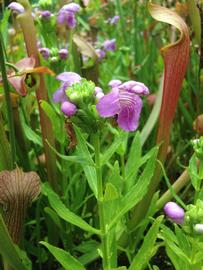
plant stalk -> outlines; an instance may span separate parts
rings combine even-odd
[[[108,245],[108,234],[106,228],[104,212],[104,201],[103,186],[102,173],[102,169],[100,159],[100,144],[99,135],[95,135],[94,138],[95,161],[96,169],[97,180],[98,192],[98,204],[99,218],[101,234],[102,258],[103,270],[111,270],[110,257]]]
[[[7,113],[9,130],[9,136],[11,148],[11,158],[12,168],[15,168],[16,158],[16,152],[15,137],[14,122],[12,112],[11,100],[10,97],[9,88],[6,70],[4,54],[3,49],[3,42],[2,35],[0,32],[0,63],[2,75],[3,85],[5,98],[6,104]]]
[[[56,191],[58,190],[57,180],[57,176],[56,157],[55,153],[51,150],[46,142],[46,139],[51,145],[55,146],[55,140],[53,135],[53,131],[50,119],[48,117],[43,110],[40,105],[40,101],[43,100],[49,102],[47,90],[45,84],[44,78],[42,74],[40,74],[40,83],[39,87],[36,92],[36,96],[37,98],[40,116],[40,122],[42,134],[44,149],[46,160],[47,174],[48,180],[53,189]],[[28,0],[19,0],[18,2],[22,4],[25,8],[25,12],[17,17],[18,20],[22,29],[25,41],[28,56],[33,56],[36,62],[35,65],[38,66],[40,65],[40,61],[38,52],[36,32],[33,19],[31,13],[31,8]]]

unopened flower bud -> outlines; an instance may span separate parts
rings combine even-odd
[[[45,59],[47,60],[48,59],[50,55],[50,51],[49,48],[48,48],[42,47],[44,48],[39,48],[39,51],[40,53],[44,58]]]
[[[202,234],[203,234],[203,224],[195,224],[194,226],[194,230],[199,233]]]
[[[183,224],[184,220],[185,213],[183,208],[182,208],[174,202],[168,202],[164,207],[164,212],[166,213],[167,217],[173,221],[178,224]]]
[[[77,107],[72,103],[68,101],[66,101],[62,103],[61,106],[61,111],[67,116],[71,116],[75,114],[77,110]]]
[[[65,49],[60,49],[58,53],[59,53],[59,56],[61,60],[63,60],[67,59],[68,55],[68,50],[64,48]]]

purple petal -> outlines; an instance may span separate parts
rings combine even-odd
[[[128,81],[124,83],[119,86],[119,89],[121,89],[129,91],[135,86],[136,86],[137,82],[132,80],[130,81]]]
[[[103,92],[102,88],[96,86],[95,89],[95,90],[94,94],[97,95],[99,93],[103,93]]]
[[[149,93],[149,89],[142,83],[140,82],[136,82],[138,83],[130,90],[132,91],[136,94],[141,95],[148,95]]]
[[[64,24],[66,22],[67,12],[65,11],[60,10],[57,17],[57,23],[60,24]]]
[[[75,114],[77,110],[77,107],[72,103],[68,101],[66,101],[62,103],[61,107],[61,111],[67,116],[71,116]]]
[[[112,91],[112,92],[106,95],[101,98],[96,106],[97,109],[101,117],[111,117],[119,113],[120,109],[121,109],[119,101],[119,92],[117,88],[116,91]]]
[[[116,40],[114,39],[110,40],[106,40],[103,44],[104,45],[102,45],[105,50],[108,51],[114,51],[116,48],[116,43],[115,45]]]
[[[95,49],[96,52],[98,56],[99,61],[100,61],[106,56],[106,52],[103,50],[99,49]]]
[[[75,3],[71,3],[64,5],[61,10],[69,11],[70,12],[75,13],[79,11],[80,9],[80,5]]]
[[[104,93],[102,92],[98,92],[96,95],[96,100],[98,100],[99,101],[103,96],[104,98]]]
[[[8,6],[8,8],[12,10],[13,11],[17,11],[19,13],[23,13],[25,11],[24,7],[20,4],[16,2],[11,2]]]
[[[51,17],[52,13],[48,10],[43,10],[45,11],[41,11],[41,17],[44,19],[49,19]]]
[[[65,91],[67,87],[67,83],[63,83],[61,87],[57,90],[55,92],[53,95],[53,100],[55,103],[62,102],[66,101],[67,99]]]
[[[68,12],[66,18],[66,22],[68,27],[70,28],[74,28],[76,25],[76,19],[74,13],[70,12]]]
[[[118,124],[123,130],[128,131],[134,131],[137,129],[141,111],[142,107],[142,101],[140,97],[136,96],[134,96],[134,100],[132,101],[131,102],[131,106],[127,105],[125,106],[123,105],[121,110],[118,115],[118,121],[117,119]]]
[[[122,83],[120,80],[111,80],[108,85],[112,88],[120,86]]]
[[[56,79],[61,81],[66,82],[70,85],[69,86],[75,83],[80,82],[80,81],[82,78],[77,73],[71,72],[64,72],[60,74],[56,77]]]
[[[174,202],[168,202],[164,207],[164,211],[169,218],[173,221],[179,224],[181,224],[184,222],[184,218],[185,212],[184,214],[184,209],[182,208]]]
[[[138,95],[147,95],[149,94],[149,90],[143,83],[131,80],[132,81],[128,81],[124,83],[119,86],[119,89],[121,89],[134,93]]]
[[[108,19],[108,23],[112,25],[118,24],[117,23],[119,20],[121,18],[117,15],[113,17]]]

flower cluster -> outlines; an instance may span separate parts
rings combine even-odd
[[[142,101],[139,95],[149,95],[149,90],[143,83],[135,81],[130,81],[123,83],[119,80],[113,80],[108,84],[112,89],[110,93],[103,96],[99,101],[96,107],[101,117],[111,117],[116,116],[118,124],[123,130],[128,131],[134,131],[137,129],[141,111],[142,107]]]
[[[77,109],[75,104],[71,103],[66,94],[66,89],[76,83],[80,82],[82,78],[77,74],[73,72],[65,72],[60,74],[55,78],[58,80],[62,82],[62,83],[59,89],[54,93],[53,97],[53,101],[57,103],[61,103],[61,111],[67,116],[71,116],[75,114]]]
[[[75,3],[70,3],[65,5],[59,10],[57,20],[58,24],[64,24],[70,28],[74,28],[76,25],[76,20],[75,15],[80,9],[80,5],[79,5]]]

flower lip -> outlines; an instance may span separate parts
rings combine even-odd
[[[174,202],[168,202],[164,207],[164,211],[168,217],[169,218],[173,221],[178,224],[183,224],[184,220],[185,213],[183,208],[182,208],[177,204]]]
[[[8,5],[9,6],[7,7],[13,11],[15,11],[19,13],[24,13],[25,10],[23,6],[20,4],[16,2],[12,2]]]
[[[149,90],[143,83],[131,80],[131,81],[126,82],[120,85],[119,84],[119,89],[121,89],[134,93],[138,95],[147,95],[149,94]]]

